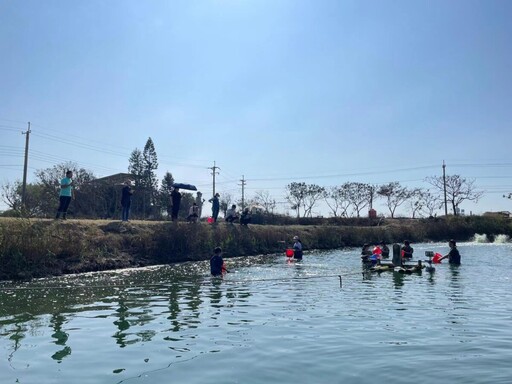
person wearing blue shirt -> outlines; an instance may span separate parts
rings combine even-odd
[[[59,202],[59,206],[57,211],[56,218],[57,219],[61,218],[62,213],[62,219],[66,221],[66,216],[68,208],[72,198],[73,192],[73,187],[72,183],[73,183],[72,177],[73,175],[72,171],[67,170],[65,178],[61,179],[60,184]]]
[[[212,203],[212,217],[214,222],[217,222],[218,214],[219,216],[220,207],[220,203],[219,199],[220,195],[217,193],[208,201]]]

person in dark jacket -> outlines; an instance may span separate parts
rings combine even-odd
[[[454,239],[450,240],[448,244],[450,248],[450,250],[448,254],[439,259],[439,261],[448,258],[448,260],[449,264],[460,265],[461,263],[461,257],[459,252],[456,246],[456,243]]]
[[[172,207],[171,216],[172,221],[173,221],[177,220],[181,201],[182,196],[178,188],[174,188],[171,194]]]
[[[121,204],[122,208],[122,221],[129,221],[129,217],[131,204],[131,198],[133,194],[133,190],[131,187],[131,182],[132,181],[128,180],[123,184],[125,184],[122,190]]]
[[[211,275],[214,276],[218,277],[223,275],[223,273],[227,271],[224,266],[224,262],[222,256],[222,250],[219,246],[214,249],[214,255],[211,257],[210,262],[210,267]]]
[[[401,250],[402,258],[407,259],[412,259],[414,250],[410,245],[410,242],[407,240],[404,241],[404,246],[402,246]]]
[[[380,243],[380,247],[382,251],[382,257],[384,258],[388,258],[389,256],[390,251],[388,246],[386,245],[385,241],[381,241]]]
[[[252,218],[251,216],[251,212],[249,208],[245,208],[242,213],[240,217],[240,224],[246,226],[250,223]]]

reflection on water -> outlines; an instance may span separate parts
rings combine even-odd
[[[376,381],[406,383],[469,382],[486,370],[491,359],[512,378],[512,371],[505,363],[512,358],[509,347],[512,337],[507,331],[512,307],[501,299],[509,293],[511,275],[510,246],[505,244],[461,244],[462,266],[438,265],[435,272],[409,275],[393,272],[363,275],[357,250],[309,253],[302,262],[288,263],[283,256],[227,259],[231,272],[223,279],[209,278],[207,263],[203,262],[153,268],[62,277],[19,284],[2,283],[0,293],[0,349],[4,356],[0,368],[0,383],[32,382],[45,383],[61,382],[100,383],[140,382],[167,383],[172,376],[173,382],[201,383],[236,382],[252,383],[269,382],[295,383],[300,382],[349,382],[372,383]],[[415,247],[420,252],[426,250],[445,251],[446,244],[422,244]],[[452,360],[471,359],[471,364],[462,371],[453,370]],[[392,374],[403,367],[404,360],[411,369],[406,378]],[[307,370],[298,370],[281,362],[291,359]],[[425,359],[436,365],[436,370],[426,372],[423,368]],[[487,374],[490,382],[500,382],[502,374]],[[373,375],[366,375],[370,355]],[[338,275],[343,276],[343,288],[339,283]]]
[[[61,362],[62,359],[71,354],[71,348],[66,345],[69,335],[62,330],[62,326],[65,322],[65,317],[60,314],[51,315],[50,324],[54,332],[51,337],[55,339],[54,344],[64,347],[53,354],[51,357],[59,362]]]

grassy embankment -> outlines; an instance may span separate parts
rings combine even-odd
[[[385,239],[388,243],[399,242],[408,239],[413,242],[434,241],[443,241],[453,238],[459,241],[469,240],[475,233],[492,235],[503,234],[512,235],[512,225],[510,220],[485,217],[449,217],[445,219],[427,220],[387,220],[379,226],[369,221],[367,226],[351,226],[349,220],[343,225],[293,225],[287,226],[253,225],[249,228],[221,223],[217,225],[135,221],[128,224],[98,220],[69,220],[65,222],[33,219],[0,219],[0,280],[18,279],[149,265],[207,259],[215,246],[222,246],[226,256],[254,255],[282,252],[294,235],[299,235],[307,249],[332,249],[344,247],[360,247],[364,242],[375,243]]]

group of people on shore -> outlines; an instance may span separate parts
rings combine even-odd
[[[67,212],[74,193],[73,188],[73,172],[69,169],[60,181],[59,204],[56,215],[56,219],[66,220]],[[126,180],[121,191],[121,220],[124,222],[129,221],[132,196],[134,193],[131,180]],[[242,225],[248,226],[252,219],[250,208],[244,208],[241,214],[238,213],[236,205],[234,204],[227,210],[225,218],[226,222],[231,223],[238,222]],[[205,201],[202,197],[202,193],[198,191],[195,200],[189,210],[186,220],[189,222],[198,222],[201,217],[202,211],[202,206]],[[171,208],[169,213],[172,221],[177,221],[182,197],[179,188],[173,188],[170,195],[171,204]],[[220,209],[220,196],[217,192],[209,201],[212,205],[212,215],[210,220],[214,223],[217,222]]]

